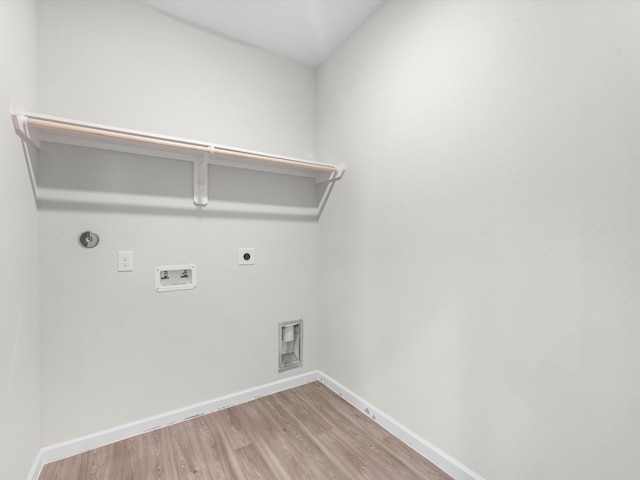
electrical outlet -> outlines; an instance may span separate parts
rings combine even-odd
[[[134,271],[133,264],[133,251],[118,251],[118,271],[123,272]]]
[[[239,265],[255,265],[255,253],[254,248],[239,248],[239,257],[238,259]]]

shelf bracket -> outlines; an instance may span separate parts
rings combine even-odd
[[[206,206],[208,202],[208,163],[210,156],[214,154],[215,150],[215,146],[210,146],[208,151],[204,152],[201,157],[194,161],[194,165],[193,169],[194,175],[194,205]]]
[[[335,183],[343,177],[346,169],[344,166],[339,166],[329,179],[316,184],[319,185],[326,184],[326,188],[325,188],[318,205],[318,209],[316,218],[319,219],[323,212],[329,197],[335,185]]]
[[[317,185],[328,184],[332,184],[342,179],[346,170],[347,169],[343,166],[339,166],[338,168],[337,166],[335,173],[331,175],[329,179],[318,181],[316,183]]]
[[[11,105],[10,109],[13,125],[16,133],[21,140],[22,147],[25,158],[30,180],[31,186],[35,199],[38,200],[38,192],[33,159],[29,147],[30,144],[39,149],[41,145],[37,142],[34,142],[28,135],[26,117],[18,114],[18,111],[15,105]]]
[[[14,129],[19,138],[25,142],[39,149],[42,147],[40,141],[34,138],[29,134],[27,117],[23,114],[20,114],[15,106],[11,104],[11,115]]]

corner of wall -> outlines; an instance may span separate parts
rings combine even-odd
[[[3,310],[0,319],[0,423],[2,427],[0,434],[0,477],[21,480],[27,474],[40,447],[41,436],[40,415],[40,369],[38,292],[37,281],[39,268],[37,241],[37,211],[20,141],[14,132],[9,117],[11,104],[20,102],[24,107],[35,108],[37,96],[36,85],[37,63],[37,2],[11,0],[0,2],[0,63],[4,70],[0,78],[0,205],[0,220],[3,228],[0,237],[0,261],[6,274],[0,277],[0,302]]]

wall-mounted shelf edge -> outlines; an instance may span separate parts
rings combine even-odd
[[[12,106],[11,115],[16,134],[25,142],[40,150],[43,142],[57,143],[194,162],[194,203],[200,207],[208,204],[208,183],[207,164],[218,165],[313,178],[317,184],[332,183],[342,178],[345,169],[334,165],[304,160],[199,141],[97,124],[21,111]],[[31,160],[27,148],[24,148],[32,184],[37,197],[37,188]],[[331,188],[327,188],[318,206],[318,215],[321,213]]]

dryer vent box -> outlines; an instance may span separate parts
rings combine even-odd
[[[279,372],[302,366],[302,358],[303,320],[294,320],[296,321],[283,322],[278,325],[279,345],[278,358],[279,364]]]

